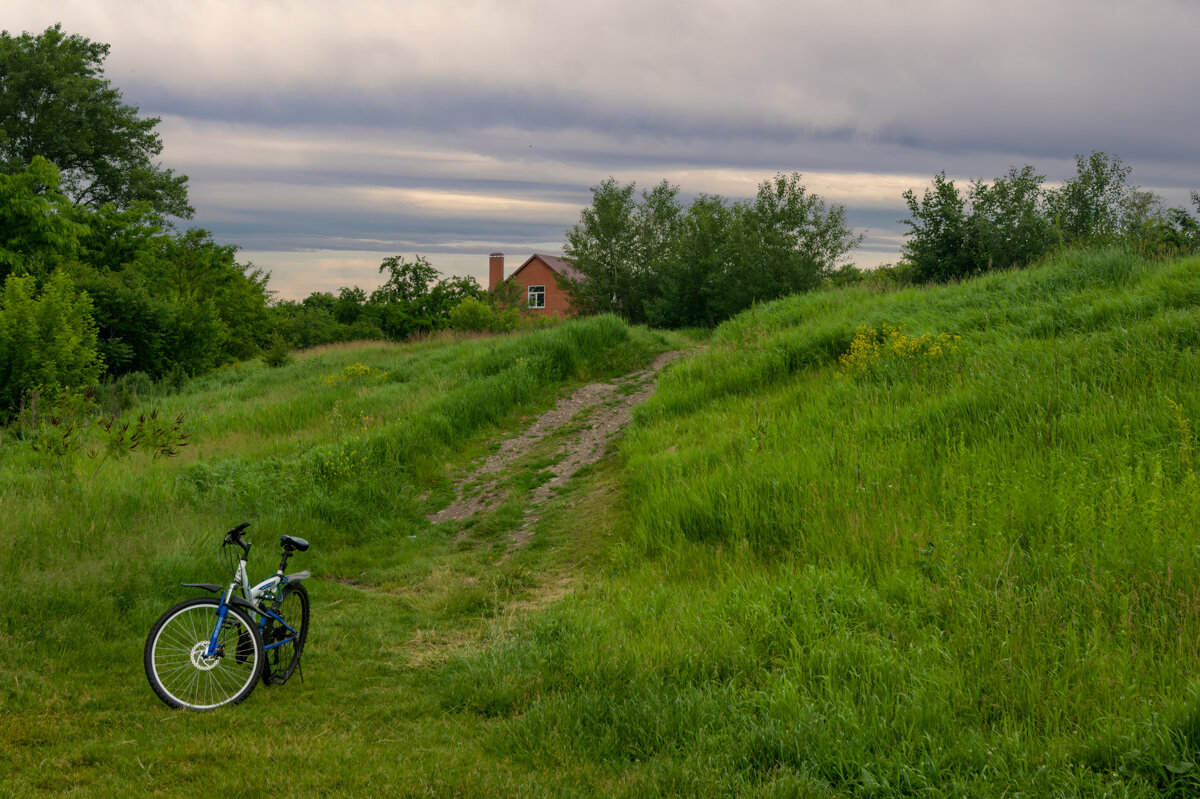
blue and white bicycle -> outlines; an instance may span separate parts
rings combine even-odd
[[[310,615],[310,599],[302,581],[310,576],[308,570],[290,575],[284,574],[289,557],[310,547],[304,539],[281,535],[282,558],[277,573],[251,587],[245,567],[251,546],[240,534],[250,525],[245,522],[226,533],[221,550],[224,556],[235,546],[242,550],[232,571],[232,580],[226,588],[215,584],[183,584],[220,594],[221,598],[203,597],[186,600],[166,611],[152,627],[145,646],[144,667],[152,689],[168,706],[202,712],[246,700],[260,679],[266,684],[284,684],[298,668],[306,639]]]

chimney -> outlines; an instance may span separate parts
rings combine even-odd
[[[490,254],[489,259],[489,290],[495,290],[499,284],[503,282],[504,278],[504,253],[495,252]]]

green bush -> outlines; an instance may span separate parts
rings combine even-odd
[[[284,366],[291,362],[290,348],[285,340],[276,334],[262,356],[263,361],[268,367],[276,368]]]
[[[461,332],[507,332],[522,327],[533,327],[537,326],[534,316],[524,318],[516,308],[508,307],[496,308],[481,299],[467,296],[449,311],[449,325],[451,329]]]
[[[38,297],[33,277],[9,277],[4,284],[0,305],[0,417],[8,417],[26,395],[36,390],[46,402],[53,402],[66,388],[95,385],[104,366],[97,350],[97,330],[91,315],[92,307],[87,294],[76,292],[69,277],[61,271],[52,274]]]
[[[133,372],[117,378],[107,378],[96,387],[95,404],[102,415],[112,417],[117,416],[136,405],[140,401],[147,399],[156,393],[154,382],[145,372]]]
[[[461,332],[472,331],[479,332],[490,331],[494,327],[496,315],[494,311],[487,303],[472,297],[464,299],[450,311],[449,322],[451,329]]]

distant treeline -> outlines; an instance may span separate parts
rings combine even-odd
[[[75,202],[61,189],[58,169],[37,155],[26,166],[0,178],[0,417],[12,414],[32,391],[50,401],[63,391],[135,374],[176,385],[186,377],[265,352],[281,363],[290,349],[364,338],[399,340],[444,328],[500,331],[534,323],[510,285],[490,295],[471,278],[444,278],[423,258],[388,257],[379,267],[386,281],[371,293],[357,287],[314,293],[301,301],[272,301],[266,272],[236,260],[236,247],[218,244],[202,229],[178,230],[147,201],[124,208]],[[567,236],[565,252],[584,278],[567,282],[583,312],[614,312],[631,322],[671,328],[715,325],[753,304],[823,287],[869,281],[914,284],[959,280],[988,271],[1025,266],[1062,247],[1120,245],[1150,256],[1200,252],[1200,222],[1190,209],[1167,206],[1158,196],[1128,184],[1129,169],[1117,157],[1095,152],[1077,158],[1077,174],[1058,188],[1046,188],[1045,177],[1026,165],[991,181],[973,180],[965,191],[940,172],[921,196],[906,191],[908,233],[901,263],[864,271],[846,262],[859,240],[845,221],[845,210],[807,192],[795,173],[763,182],[753,200],[735,201],[702,194],[685,207],[666,180],[638,196],[635,185],[608,180],[593,189],[593,201]],[[1191,193],[1196,212],[1200,212],[1200,194]]]
[[[1077,158],[1077,174],[1057,189],[1045,188],[1046,177],[1027,164],[991,181],[972,180],[965,193],[942,172],[920,198],[911,190],[903,194],[909,213],[901,263],[863,271],[846,258],[860,240],[846,223],[845,209],[807,192],[798,174],[780,175],[760,185],[755,199],[735,201],[703,193],[685,207],[678,200],[678,188],[665,181],[636,197],[634,183],[623,185],[611,178],[592,189],[593,201],[567,236],[565,254],[584,277],[569,284],[587,310],[616,312],[628,320],[663,327],[713,326],[752,305],[827,285],[844,285],[868,280],[912,284],[958,280],[992,270],[1026,266],[1060,247],[1123,245],[1147,255],[1184,254],[1200,251],[1200,223],[1187,208],[1168,207],[1161,198],[1127,183],[1130,169],[1115,157],[1097,151]],[[1192,202],[1200,213],[1200,195],[1193,191]]]
[[[1125,246],[1149,256],[1188,254],[1200,250],[1200,221],[1186,208],[1168,207],[1161,197],[1127,183],[1131,169],[1118,158],[1099,151],[1076,156],[1076,174],[1057,189],[1045,188],[1045,177],[1031,166],[1011,167],[1008,173],[989,182],[973,179],[964,193],[942,172],[937,175],[919,200],[911,189],[904,194],[910,217],[901,221],[909,227],[902,265],[914,282],[935,282],[961,279],[989,271],[1028,265],[1057,248],[1068,246]],[[1200,194],[1193,191],[1190,198],[1200,213]]]

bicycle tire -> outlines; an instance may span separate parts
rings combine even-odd
[[[288,641],[265,651],[266,655],[262,678],[265,685],[281,685],[289,679],[298,667],[306,641],[310,615],[310,599],[306,589],[301,583],[284,587],[277,604],[271,609],[297,631],[294,637],[288,629],[270,617],[266,617],[262,635],[264,648],[282,641]]]
[[[257,683],[266,659],[258,626],[240,609],[230,606],[218,636],[217,656],[204,658],[216,622],[220,601],[214,598],[196,598],[179,603],[167,611],[156,621],[147,638],[144,655],[145,672],[153,690],[162,701],[173,708],[195,711],[207,711],[226,705],[238,704],[248,697]]]

